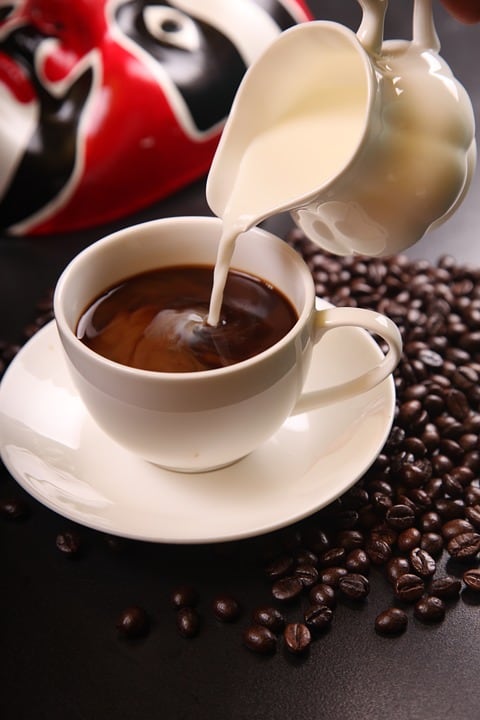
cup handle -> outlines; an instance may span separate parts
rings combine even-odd
[[[359,327],[367,330],[383,338],[389,346],[388,351],[380,362],[372,368],[355,378],[339,384],[302,394],[296,404],[291,414],[295,415],[305,412],[367,392],[384,380],[396,367],[401,357],[402,351],[402,340],[400,332],[395,323],[386,316],[371,310],[358,308],[342,308],[335,307],[315,311],[315,333],[314,342],[317,343],[328,330],[340,327]]]

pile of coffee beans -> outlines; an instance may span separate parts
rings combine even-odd
[[[451,257],[442,257],[435,266],[423,261],[413,261],[402,255],[384,259],[354,257],[336,258],[323,253],[295,229],[286,241],[302,254],[311,269],[318,295],[338,306],[358,306],[377,310],[391,317],[401,329],[405,351],[394,376],[397,395],[395,417],[388,441],[371,467],[355,486],[325,509],[285,530],[255,539],[255,551],[264,558],[260,571],[271,599],[265,603],[249,597],[250,609],[225,592],[214,598],[209,612],[218,622],[233,623],[241,619],[243,646],[256,653],[272,654],[280,647],[296,655],[304,655],[330,628],[338,605],[362,604],[372,597],[379,582],[389,587],[391,602],[379,611],[371,630],[383,635],[397,635],[406,631],[410,622],[440,623],[463,594],[480,593],[480,270],[458,265]],[[202,626],[197,588],[187,584],[172,588],[170,602],[179,636],[196,638]],[[149,615],[139,605],[126,608],[115,621],[120,635],[139,638],[150,630]],[[37,319],[25,330],[25,340],[52,317],[50,295],[39,303]],[[0,506],[0,514],[13,519],[28,516],[22,501],[3,497]],[[67,531],[56,538],[57,549],[68,556],[78,555],[79,538]],[[0,363],[5,368],[19,348],[15,343],[0,342]]]

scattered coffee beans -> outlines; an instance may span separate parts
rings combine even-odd
[[[121,612],[117,620],[116,627],[120,634],[129,638],[138,638],[147,634],[149,629],[150,623],[149,618],[145,610],[138,606],[130,606]]]
[[[77,557],[81,548],[81,542],[79,534],[73,530],[69,530],[58,534],[56,537],[56,546],[60,552],[69,557]]]
[[[290,623],[285,627],[284,634],[285,647],[293,654],[303,654],[308,650],[311,644],[311,633],[307,626],[303,623],[300,622]]]
[[[178,608],[176,615],[176,625],[179,632],[184,638],[193,638],[198,634],[200,627],[200,616],[194,607],[185,606]]]
[[[407,629],[408,621],[408,617],[405,611],[395,607],[391,607],[379,614],[375,620],[375,629],[379,634],[386,635],[397,635],[402,633]]]
[[[443,601],[438,597],[426,595],[418,600],[414,607],[414,614],[416,618],[424,622],[439,622],[443,620],[445,616],[445,606]]]
[[[476,592],[480,592],[480,569],[468,569],[463,574],[463,580],[466,586],[470,589]]]
[[[263,625],[252,625],[247,627],[243,634],[243,642],[246,647],[253,652],[264,655],[273,653],[276,651],[277,641],[275,634],[269,629]]]
[[[328,507],[290,529],[267,538],[277,546],[276,556],[266,564],[265,574],[274,602],[256,608],[243,635],[244,645],[254,653],[271,654],[277,649],[277,634],[282,633],[287,651],[301,653],[331,624],[338,603],[364,599],[370,590],[369,571],[374,565],[376,574],[383,573],[392,590],[392,606],[375,617],[375,631],[384,635],[398,635],[407,629],[409,611],[421,622],[437,623],[444,618],[448,603],[461,597],[462,587],[480,593],[480,358],[480,271],[457,265],[451,257],[441,258],[435,266],[400,255],[387,259],[349,257],[337,258],[325,255],[299,231],[295,229],[286,240],[301,253],[310,267],[318,295],[338,306],[361,306],[387,314],[398,324],[404,340],[404,353],[394,375],[397,398],[396,416],[389,436],[379,456],[358,483]],[[187,585],[172,589],[170,597],[179,633],[192,638],[198,631],[200,619],[196,611],[197,591]],[[117,621],[118,631],[130,637],[147,633],[149,616],[135,605],[125,610]],[[37,305],[38,317],[23,330],[24,341],[52,318],[51,294]],[[213,610],[220,620],[233,619],[238,609],[230,596],[216,597]],[[15,519],[26,515],[26,506],[18,500],[0,500],[0,516]],[[19,342],[0,341],[0,375],[21,347]],[[72,533],[62,533],[56,540],[60,551],[75,555],[76,541]],[[450,574],[438,575],[438,567],[446,558]],[[393,602],[403,603],[405,608],[393,607]]]
[[[232,622],[238,619],[241,611],[240,606],[236,599],[233,596],[224,594],[216,597],[212,604],[213,612],[216,618],[224,622]]]

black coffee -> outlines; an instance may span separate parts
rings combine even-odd
[[[146,272],[129,278],[101,294],[83,314],[78,322],[77,335],[88,347],[109,359],[128,366],[149,370],[169,372],[183,372],[213,369],[234,364],[260,353],[277,342],[293,327],[298,317],[289,300],[278,290],[262,279],[237,271],[230,271],[225,289],[220,320],[216,327],[207,324],[208,313],[213,280],[213,267],[201,266],[175,266]]]

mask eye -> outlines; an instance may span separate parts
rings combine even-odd
[[[200,45],[200,34],[193,20],[183,13],[173,8],[156,6],[146,6],[143,11],[143,18],[145,26],[148,32],[153,38],[162,43],[184,50],[191,51],[197,50]]]

